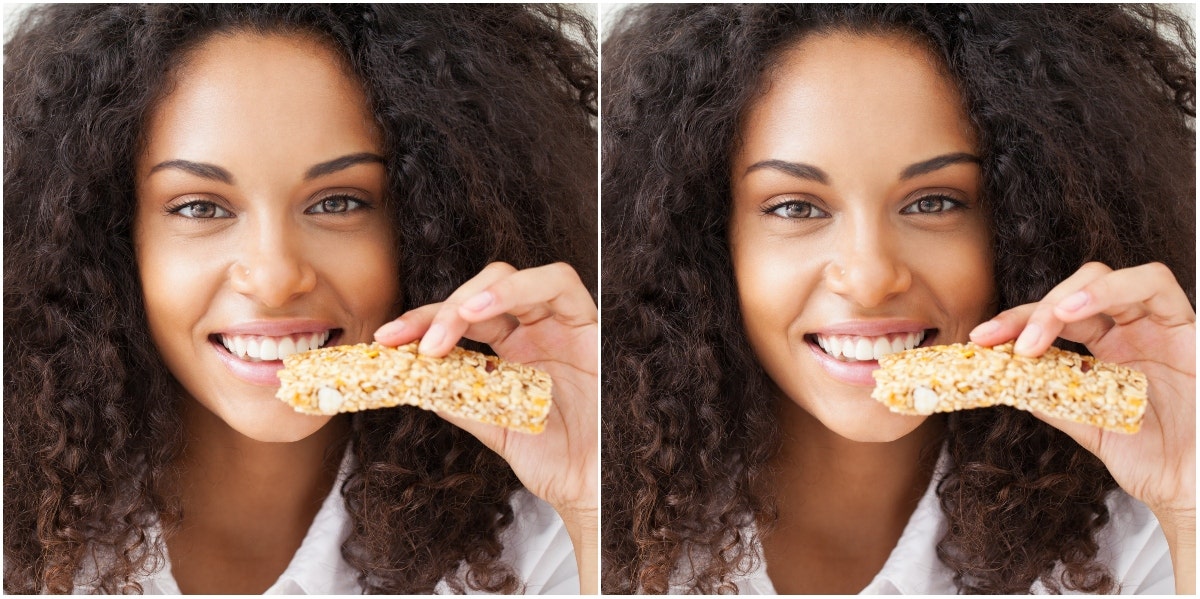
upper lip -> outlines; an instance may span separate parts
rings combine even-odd
[[[934,327],[920,321],[896,319],[887,319],[885,320],[863,320],[847,321],[831,325],[812,331],[812,334],[825,336],[838,335],[874,337],[896,334],[915,333],[927,330]]]
[[[221,335],[249,335],[279,337],[291,335],[320,333],[337,328],[333,323],[324,320],[310,319],[289,319],[285,320],[265,320],[247,321],[235,324],[216,332]]]

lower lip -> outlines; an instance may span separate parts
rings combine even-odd
[[[849,362],[836,359],[826,353],[817,345],[809,342],[810,347],[819,365],[833,378],[841,382],[854,385],[875,387],[876,382],[872,373],[879,368],[879,362],[874,360]]]
[[[277,387],[281,384],[276,373],[283,368],[282,360],[252,362],[241,359],[227,351],[224,347],[210,341],[218,357],[235,377],[250,384],[272,387]]]

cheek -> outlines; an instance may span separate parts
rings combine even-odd
[[[352,240],[343,240],[337,243],[326,244],[327,251],[321,251],[322,271],[332,287],[336,289],[342,300],[357,316],[371,323],[381,324],[388,319],[400,301],[398,260],[390,234],[384,229],[369,235],[359,236]]]
[[[731,234],[731,255],[743,318],[748,334],[753,338],[766,334],[787,332],[787,324],[795,319],[811,295],[819,280],[817,263],[803,246],[793,240],[788,243],[772,243],[771,239],[758,236],[737,237]]]
[[[175,326],[186,326],[204,312],[214,288],[220,286],[222,277],[221,258],[205,250],[165,238],[162,233],[152,230],[138,230],[135,236],[135,254],[146,311],[146,317],[156,341],[161,345],[163,329]]]
[[[991,247],[984,232],[941,244],[935,251],[923,252],[922,276],[931,286],[935,295],[951,313],[959,317],[968,330],[989,316],[994,309],[996,297]]]

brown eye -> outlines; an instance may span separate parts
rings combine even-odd
[[[945,196],[926,196],[907,206],[902,212],[909,214],[933,214],[946,212],[957,208],[964,207],[963,203]]]
[[[203,201],[194,201],[170,210],[170,213],[178,215],[187,218],[198,219],[227,218],[233,216],[228,211],[211,202]]]
[[[782,218],[791,219],[798,219],[821,218],[829,215],[810,203],[798,201],[790,201],[778,205],[768,209],[769,213]]]
[[[366,203],[360,200],[344,195],[338,195],[325,198],[320,201],[309,209],[307,213],[322,214],[339,214],[366,207]]]

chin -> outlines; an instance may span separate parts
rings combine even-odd
[[[301,441],[311,436],[324,427],[334,417],[327,415],[318,416],[299,413],[281,402],[264,402],[257,405],[224,406],[214,413],[225,425],[243,436],[255,441],[269,443],[289,443]]]
[[[845,410],[832,413],[814,415],[826,428],[838,435],[851,441],[866,443],[884,443],[897,441],[907,436],[920,427],[929,417],[924,415],[914,416],[893,413],[881,404],[874,404],[864,411],[856,410]]]

